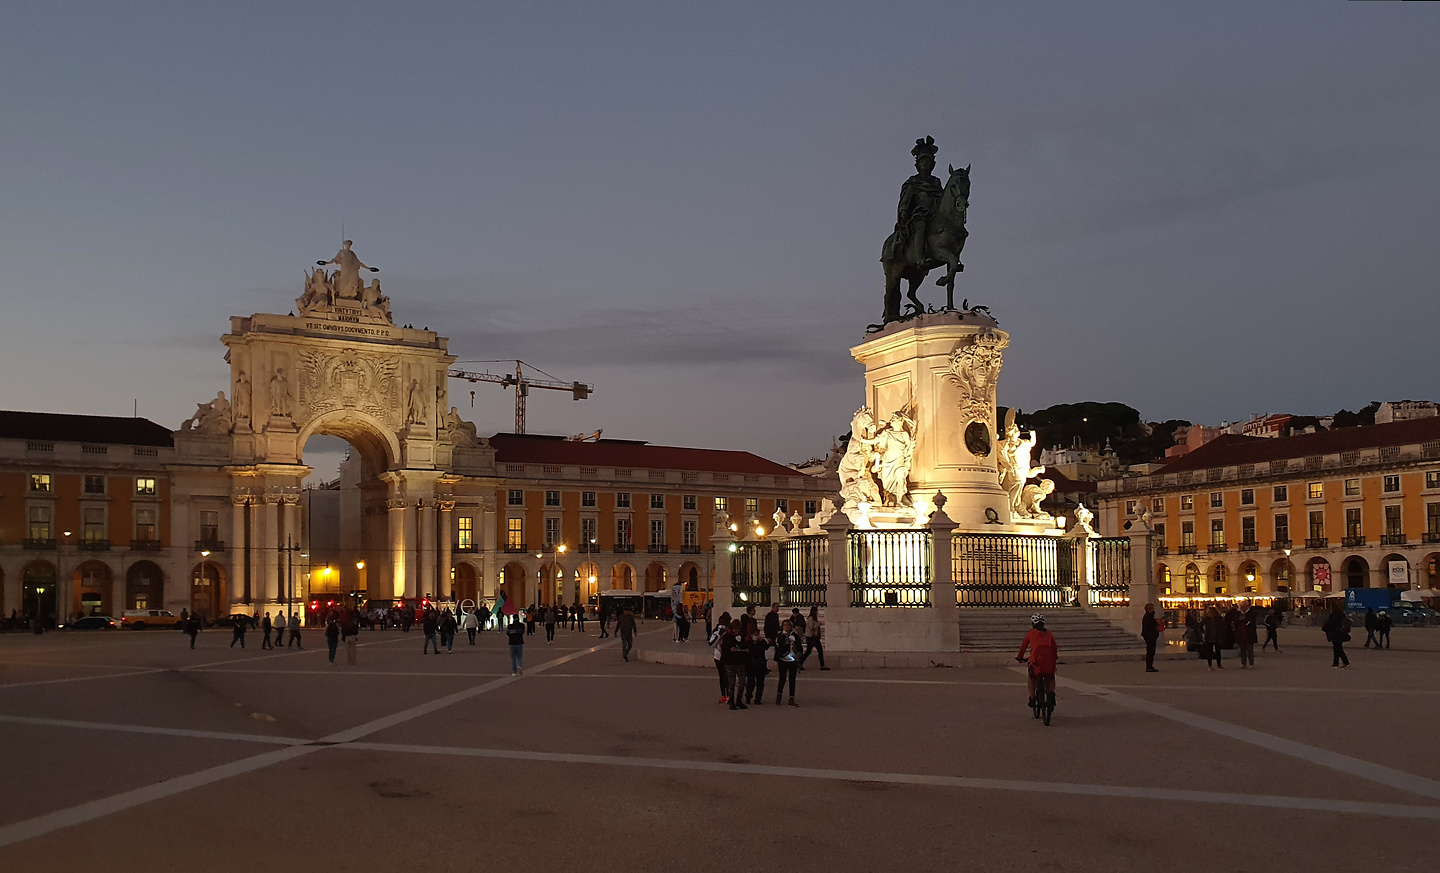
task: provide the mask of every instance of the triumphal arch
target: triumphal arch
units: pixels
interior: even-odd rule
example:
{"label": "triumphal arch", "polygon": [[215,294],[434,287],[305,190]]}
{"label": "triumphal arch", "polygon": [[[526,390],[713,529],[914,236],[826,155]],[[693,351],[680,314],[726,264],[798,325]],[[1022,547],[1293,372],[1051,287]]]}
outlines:
{"label": "triumphal arch", "polygon": [[364,566],[364,587],[371,597],[415,597],[446,590],[451,559],[449,514],[454,508],[453,487],[462,480],[479,487],[494,470],[494,453],[448,402],[447,371],[455,359],[447,350],[447,340],[431,330],[395,325],[379,279],[364,277],[375,269],[362,263],[347,240],[336,256],[309,269],[292,313],[234,316],[224,338],[231,390],[202,405],[176,435],[177,455],[189,474],[177,481],[179,504],[200,503],[223,494],[228,501],[227,595],[233,609],[282,605],[296,598],[295,581],[305,564],[306,532],[301,516],[302,483],[312,471],[301,457],[308,437],[333,434],[348,441],[360,459],[361,529],[354,564]]}

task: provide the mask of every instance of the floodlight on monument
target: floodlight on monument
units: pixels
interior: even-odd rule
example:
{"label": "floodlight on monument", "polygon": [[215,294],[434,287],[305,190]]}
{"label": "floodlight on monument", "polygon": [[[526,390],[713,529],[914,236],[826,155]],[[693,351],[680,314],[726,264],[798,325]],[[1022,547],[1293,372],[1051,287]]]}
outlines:
{"label": "floodlight on monument", "polygon": [[738,548],[736,544],[732,542],[728,547],[728,551],[732,553],[737,552]]}
{"label": "floodlight on monument", "polygon": [[755,532],[757,536],[764,536],[765,532],[763,528],[757,525]]}
{"label": "floodlight on monument", "polygon": [[364,561],[357,561],[356,566],[357,570],[363,570],[365,566]]}
{"label": "floodlight on monument", "polygon": [[738,523],[731,523],[729,527],[732,532],[738,532]]}
{"label": "floodlight on monument", "polygon": [[557,547],[556,551],[559,553],[565,553],[567,548],[566,546],[562,544]]}
{"label": "floodlight on monument", "polygon": [[1066,526],[1066,518],[1063,516],[1057,516],[1056,519],[1056,524],[1057,528],[1063,531]]}

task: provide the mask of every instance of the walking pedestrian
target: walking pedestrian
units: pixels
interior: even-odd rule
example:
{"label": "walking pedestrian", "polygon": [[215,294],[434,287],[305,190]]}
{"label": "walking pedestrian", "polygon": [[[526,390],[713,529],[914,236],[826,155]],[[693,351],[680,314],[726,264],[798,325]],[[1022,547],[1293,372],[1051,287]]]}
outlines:
{"label": "walking pedestrian", "polygon": [[1331,642],[1333,655],[1332,667],[1339,668],[1348,668],[1349,661],[1343,647],[1345,642],[1350,640],[1351,623],[1343,608],[1343,604],[1338,601],[1332,605],[1330,613],[1321,627],[1327,639]]}
{"label": "walking pedestrian", "polygon": [[505,629],[508,641],[512,671],[512,675],[523,675],[523,654],[526,632],[525,626],[518,612],[512,618],[511,622]]}
{"label": "walking pedestrian", "polygon": [[234,619],[232,640],[229,647],[233,648],[238,641],[241,648],[245,649],[245,636],[249,622],[248,617],[243,616],[239,616]]}
{"label": "walking pedestrian", "polygon": [[1207,668],[1212,671],[1218,668],[1223,669],[1221,662],[1221,640],[1224,633],[1224,620],[1216,607],[1212,606],[1207,608],[1200,627],[1201,633],[1203,654],[1207,661]]}
{"label": "walking pedestrian", "polygon": [[201,629],[201,620],[198,614],[192,613],[187,621],[185,625],[185,633],[190,637],[190,649],[194,650],[197,636]]}
{"label": "walking pedestrian", "polygon": [[342,639],[346,646],[347,666],[355,666],[357,662],[358,648],[358,640],[362,618],[358,610],[349,610],[344,615],[340,623]]}
{"label": "walking pedestrian", "polygon": [[603,639],[611,635],[608,633],[609,613],[609,605],[605,598],[601,598],[598,609],[598,620],[600,624],[600,631],[599,638]]}
{"label": "walking pedestrian", "polygon": [[1376,638],[1376,632],[1378,628],[1378,619],[1373,608],[1367,607],[1365,613],[1363,621],[1367,636],[1363,648],[1369,649],[1373,645],[1379,649],[1379,644]]}
{"label": "walking pedestrian", "polygon": [[271,641],[272,629],[272,622],[270,612],[266,611],[261,623],[261,628],[263,632],[262,645],[262,650],[273,649]]}
{"label": "walking pedestrian", "polygon": [[797,607],[793,607],[789,620],[792,625],[792,630],[803,639],[806,631],[806,620]]}
{"label": "walking pedestrian", "polygon": [[781,626],[781,631],[775,642],[775,658],[779,674],[777,685],[776,705],[780,705],[787,683],[789,687],[789,706],[798,706],[795,700],[796,682],[798,675],[798,660],[801,650],[801,637],[790,620],[784,620]]}
{"label": "walking pedestrian", "polygon": [[724,704],[729,702],[729,687],[726,670],[722,658],[722,641],[731,620],[729,612],[721,613],[719,624],[714,627],[707,636],[707,642],[712,648],[712,654],[719,678],[721,694],[719,702]]}
{"label": "walking pedestrian", "polygon": [[526,629],[527,635],[535,635],[536,631],[537,617],[537,612],[536,607],[532,605],[526,609]]}
{"label": "walking pedestrian", "polygon": [[458,626],[455,615],[450,609],[444,609],[442,615],[440,625],[441,635],[446,647],[448,653],[453,653],[453,646]]}
{"label": "walking pedestrian", "polygon": [[828,671],[829,669],[824,662],[824,653],[821,641],[821,625],[818,613],[818,607],[812,606],[806,621],[804,633],[805,641],[805,650],[799,661],[799,670],[803,671],[805,662],[812,651],[816,651],[821,671]]}
{"label": "walking pedestrian", "polygon": [[328,651],[328,660],[330,665],[334,664],[341,633],[338,622],[334,614],[331,612],[326,623],[325,635]]}
{"label": "walking pedestrian", "polygon": [[402,631],[408,634],[414,621],[414,609],[402,601],[400,609],[400,619]]}
{"label": "walking pedestrian", "polygon": [[557,622],[558,618],[556,609],[553,605],[545,609],[543,616],[543,621],[548,644],[554,641]]}
{"label": "walking pedestrian", "polygon": [[583,633],[585,629],[586,609],[584,605],[577,603],[573,608],[573,612],[576,622],[576,628],[579,632]]}
{"label": "walking pedestrian", "polygon": [[763,627],[764,636],[773,643],[773,642],[780,632],[781,620],[778,603],[772,603],[769,612],[765,615]]}
{"label": "walking pedestrian", "polygon": [[727,693],[730,710],[749,709],[743,700],[749,654],[745,644],[745,631],[746,625],[741,619],[732,622],[723,635],[721,642],[721,660],[725,667],[727,683]]}
{"label": "walking pedestrian", "polygon": [[477,632],[483,632],[487,626],[492,614],[488,607],[483,603],[477,607],[475,611],[477,615],[478,623],[478,627]]}
{"label": "walking pedestrian", "polygon": [[469,644],[473,646],[476,642],[476,637],[479,625],[478,610],[471,610],[466,612],[463,626],[467,634]]}
{"label": "walking pedestrian", "polygon": [[421,655],[428,654],[433,645],[435,654],[439,654],[440,646],[437,637],[439,626],[439,621],[433,610],[426,610],[422,619],[422,628],[424,636],[424,644]]}
{"label": "walking pedestrian", "polygon": [[745,703],[752,703],[757,706],[762,705],[765,686],[765,677],[769,671],[767,654],[772,643],[761,633],[755,631],[746,642],[748,661],[746,668]]}
{"label": "walking pedestrian", "polygon": [[1155,614],[1155,607],[1153,603],[1146,603],[1141,626],[1141,637],[1145,644],[1145,672],[1159,672],[1153,665],[1157,642],[1161,631],[1162,620],[1158,619]]}
{"label": "walking pedestrian", "polygon": [[1381,642],[1387,650],[1390,646],[1390,633],[1392,625],[1392,621],[1387,611],[1381,610],[1377,616],[1377,648],[1381,648]]}
{"label": "walking pedestrian", "polygon": [[303,650],[303,644],[301,638],[301,621],[298,613],[292,611],[289,618],[288,623],[289,635],[287,644],[287,648],[294,647]]}
{"label": "walking pedestrian", "polygon": [[1257,640],[1258,608],[1247,603],[1245,609],[1240,613],[1236,628],[1236,641],[1239,651],[1241,669],[1249,669],[1254,667],[1254,644]]}
{"label": "walking pedestrian", "polygon": [[1262,646],[1262,650],[1267,649],[1273,642],[1276,653],[1280,652],[1278,645],[1278,628],[1281,624],[1282,618],[1280,608],[1277,603],[1265,616],[1264,622],[1266,630],[1266,638]]}
{"label": "walking pedestrian", "polygon": [[628,663],[628,656],[633,646],[633,640],[636,629],[636,622],[633,611],[627,607],[617,620],[617,633],[620,637],[622,645],[622,657]]}

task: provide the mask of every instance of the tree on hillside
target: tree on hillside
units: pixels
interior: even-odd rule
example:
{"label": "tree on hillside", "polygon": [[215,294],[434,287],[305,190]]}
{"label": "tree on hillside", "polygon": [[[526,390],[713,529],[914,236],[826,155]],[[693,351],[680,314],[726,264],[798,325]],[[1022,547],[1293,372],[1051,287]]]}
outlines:
{"label": "tree on hillside", "polygon": [[1072,404],[1059,404],[1017,416],[1017,423],[1024,429],[1037,431],[1039,445],[1044,448],[1069,447],[1076,444],[1086,447],[1100,449],[1108,442],[1122,463],[1139,463],[1163,456],[1164,450],[1174,444],[1175,430],[1189,426],[1189,421],[1173,420],[1152,426],[1143,422],[1138,411],[1122,403],[1081,402]]}
{"label": "tree on hillside", "polygon": [[1341,410],[1334,415],[1333,428],[1375,425],[1375,416],[1380,406],[1380,402],[1373,401],[1356,413],[1345,409]]}

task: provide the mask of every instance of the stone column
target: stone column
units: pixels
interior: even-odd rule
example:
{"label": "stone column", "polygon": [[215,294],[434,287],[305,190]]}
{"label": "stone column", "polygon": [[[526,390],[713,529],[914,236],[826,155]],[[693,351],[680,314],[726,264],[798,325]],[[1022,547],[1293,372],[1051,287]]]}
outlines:
{"label": "stone column", "polygon": [[456,502],[452,500],[440,500],[437,504],[439,511],[439,559],[440,597],[454,599],[455,595],[452,571],[453,566],[452,545],[454,523],[452,513]]}
{"label": "stone column", "polygon": [[232,525],[231,540],[228,546],[231,567],[230,571],[228,595],[225,606],[227,616],[231,606],[244,600],[245,586],[245,559],[247,547],[245,524],[245,515],[248,510],[248,498],[243,496],[232,496]]}
{"label": "stone column", "polygon": [[406,577],[406,537],[405,516],[406,500],[399,497],[390,497],[386,503],[390,536],[390,564],[392,597],[406,597],[405,581]]}
{"label": "stone column", "polygon": [[284,536],[277,535],[278,545],[292,550],[283,558],[284,570],[283,584],[279,593],[281,598],[292,602],[304,599],[297,583],[299,560],[299,553],[292,549],[297,546],[303,546],[301,541],[302,533],[299,522],[299,495],[285,495],[282,497]]}
{"label": "stone column", "polygon": [[839,616],[851,609],[847,534],[851,527],[850,519],[842,512],[836,511],[820,526],[827,536],[828,558],[829,559],[826,604],[827,616]]}
{"label": "stone column", "polygon": [[769,591],[770,603],[780,603],[780,591],[781,575],[783,568],[781,557],[781,547],[789,537],[788,532],[782,527],[776,527],[768,538],[771,544],[769,559],[770,581]]}
{"label": "stone column", "polygon": [[279,598],[280,546],[279,507],[283,495],[277,494],[265,494],[264,499],[264,513],[265,517],[261,546],[264,556],[264,581],[263,592],[256,593],[254,599],[259,602],[270,603],[277,602]]}
{"label": "stone column", "polygon": [[248,504],[249,534],[246,543],[246,552],[248,556],[248,567],[246,595],[243,603],[248,607],[263,600],[263,534],[261,500],[252,497]]}
{"label": "stone column", "polygon": [[715,557],[715,578],[713,592],[712,619],[718,621],[721,613],[733,611],[732,566],[732,553],[731,548],[735,541],[734,535],[729,529],[729,521],[727,513],[716,513],[715,528],[711,536],[710,541]]}
{"label": "stone column", "polygon": [[444,591],[436,574],[435,521],[436,513],[433,499],[420,499],[416,504],[418,531],[417,544],[419,550],[417,596],[429,596],[443,600]]}
{"label": "stone column", "polygon": [[1136,518],[1129,531],[1131,547],[1131,563],[1130,602],[1125,627],[1128,632],[1139,634],[1145,603],[1155,603],[1158,609],[1158,589],[1155,579],[1154,532],[1144,520]]}
{"label": "stone column", "polygon": [[1074,526],[1061,538],[1058,547],[1063,548],[1072,543],[1075,557],[1073,566],[1076,596],[1079,606],[1086,611],[1092,609],[1090,593],[1092,579],[1092,571],[1090,567],[1090,557],[1089,546],[1090,532],[1077,521]]}
{"label": "stone column", "polygon": [[959,650],[959,621],[957,599],[952,562],[953,534],[958,525],[943,511],[948,499],[938,491],[934,501],[935,508],[930,517],[927,527],[931,535],[931,565],[930,598],[932,619],[936,624],[936,645],[941,651],[954,652]]}
{"label": "stone column", "polygon": [[405,567],[404,585],[406,597],[416,598],[420,596],[419,581],[419,570],[417,553],[419,544],[418,539],[417,513],[418,501],[407,501],[402,508],[402,525],[404,529]]}
{"label": "stone column", "polygon": [[483,501],[477,522],[478,534],[483,555],[483,575],[481,586],[485,596],[492,599],[497,596],[499,589],[499,571],[500,565],[498,551],[499,536],[495,497],[487,497]]}

